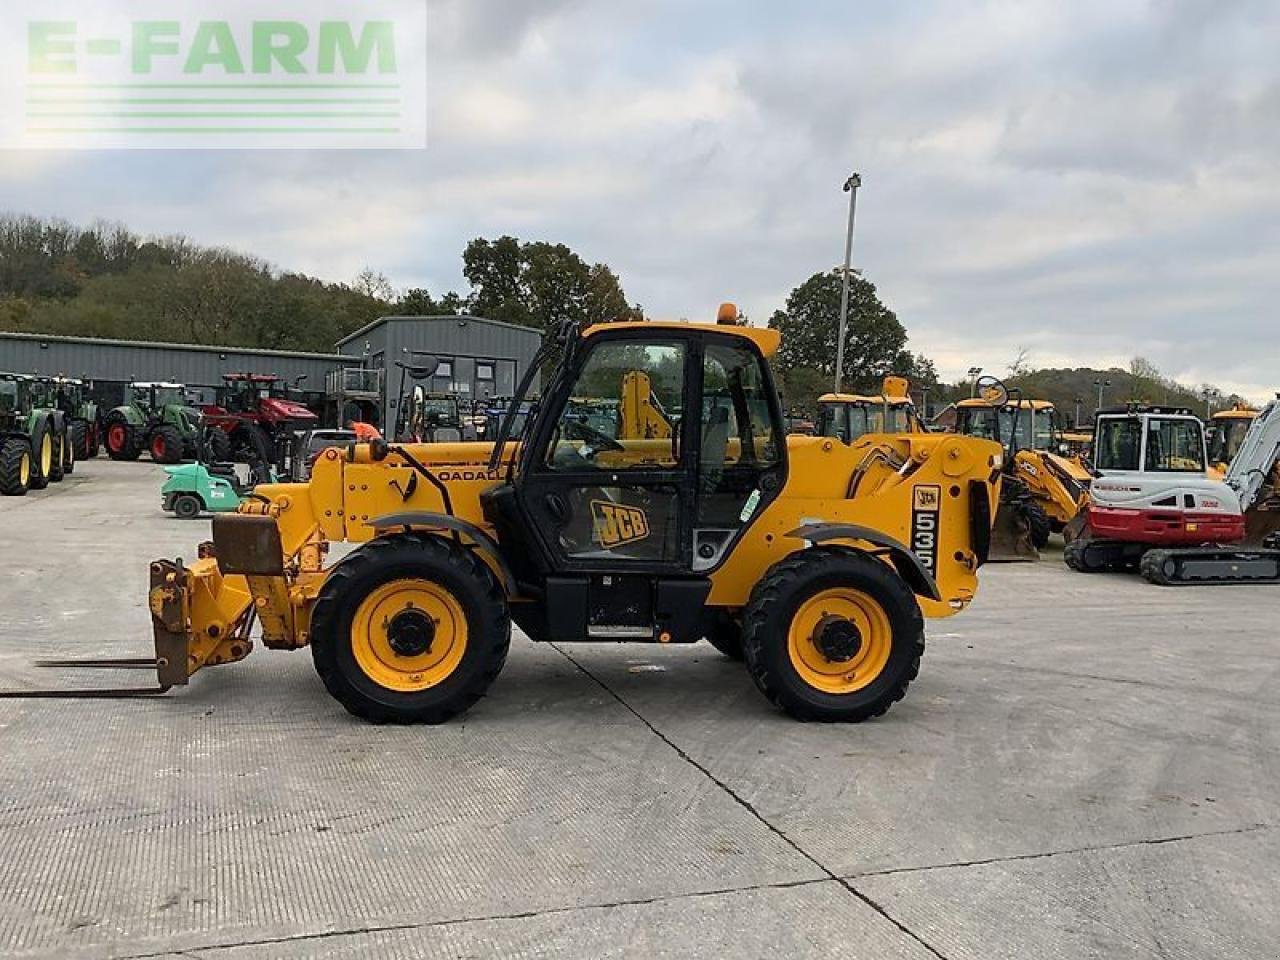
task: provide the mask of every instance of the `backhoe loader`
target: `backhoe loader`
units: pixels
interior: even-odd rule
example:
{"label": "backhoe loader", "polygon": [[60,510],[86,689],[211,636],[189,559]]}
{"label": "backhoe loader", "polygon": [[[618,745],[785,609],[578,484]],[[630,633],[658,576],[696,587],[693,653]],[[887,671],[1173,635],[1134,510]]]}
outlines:
{"label": "backhoe loader", "polygon": [[1226,474],[1231,462],[1239,451],[1250,426],[1260,411],[1247,404],[1237,402],[1230,408],[1213,413],[1210,418],[1207,441],[1210,475],[1222,480]]}
{"label": "backhoe loader", "polygon": [[[264,646],[287,651],[309,646],[322,684],[350,713],[373,722],[443,722],[469,708],[492,684],[506,661],[513,620],[534,641],[696,643],[717,619],[736,623],[750,676],[768,700],[798,719],[856,722],[885,713],[916,677],[924,647],[923,618],[955,615],[973,601],[998,496],[1002,451],[997,443],[952,435],[879,435],[848,445],[824,437],[787,438],[769,363],[780,342],[775,330],[717,324],[620,322],[578,330],[566,324],[533,359],[494,442],[441,444],[362,443],[321,453],[307,483],[263,485],[235,513],[214,516],[212,541],[199,546],[196,560],[156,560],[150,567],[149,607],[153,623],[159,692],[188,681],[201,668],[243,660],[253,649],[255,620]],[[570,414],[570,400],[621,401],[629,373],[643,373],[672,431],[665,437],[613,435]],[[510,427],[538,371],[559,354],[542,400],[516,441]],[[332,542],[357,545],[338,562],[327,561]]]}
{"label": "backhoe loader", "polygon": [[819,410],[816,432],[822,436],[836,437],[847,443],[851,443],[869,434],[927,433],[927,429],[919,418],[909,394],[909,381],[902,377],[888,376],[883,379],[881,395],[868,395],[832,393],[822,395],[819,399]]}
{"label": "backhoe loader", "polygon": [[992,559],[1035,559],[1053,532],[1063,533],[1086,501],[1090,475],[1080,458],[1070,456],[1062,440],[1055,408],[1050,401],[1013,397],[995,378],[983,378],[984,387],[978,396],[958,402],[957,433],[996,440],[1005,446],[1005,477],[999,514],[996,521]]}

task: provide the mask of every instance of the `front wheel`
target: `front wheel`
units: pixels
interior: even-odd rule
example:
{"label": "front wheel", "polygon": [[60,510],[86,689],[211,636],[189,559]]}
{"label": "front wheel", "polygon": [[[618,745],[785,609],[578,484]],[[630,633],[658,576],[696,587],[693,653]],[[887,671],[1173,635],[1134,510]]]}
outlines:
{"label": "front wheel", "polygon": [[109,458],[114,461],[132,461],[138,459],[141,450],[134,427],[121,414],[112,414],[105,422],[105,444]]}
{"label": "front wheel", "polygon": [[473,553],[456,544],[428,535],[407,534],[380,538],[354,551],[332,569],[325,581],[313,611],[311,645],[315,666],[328,691],[352,714],[375,723],[442,723],[467,710],[485,693],[504,665],[510,641],[510,618],[504,592],[490,568]]}
{"label": "front wheel", "polygon": [[0,494],[7,496],[24,496],[29,490],[32,471],[32,459],[30,446],[26,439],[13,438],[5,439],[0,438]]}
{"label": "front wheel", "polygon": [[182,435],[175,426],[164,424],[155,428],[151,435],[149,446],[151,457],[154,462],[161,464],[176,464],[181,462],[183,454],[183,442]]}
{"label": "front wheel", "polygon": [[744,619],[743,648],[750,674],[761,692],[784,711],[801,720],[856,722],[880,716],[904,696],[911,681],[917,676],[925,645],[922,614],[912,591],[890,566],[871,556],[838,548],[813,548],[797,553],[775,565],[754,588]]}

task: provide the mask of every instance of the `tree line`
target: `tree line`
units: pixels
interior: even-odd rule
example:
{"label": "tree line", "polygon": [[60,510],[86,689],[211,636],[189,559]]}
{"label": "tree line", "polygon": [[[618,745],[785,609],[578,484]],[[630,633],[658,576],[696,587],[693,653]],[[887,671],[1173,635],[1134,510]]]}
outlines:
{"label": "tree line", "polygon": [[[258,257],[223,248],[201,246],[183,235],[142,237],[121,224],[98,223],[84,229],[59,220],[12,214],[0,216],[0,329],[23,332],[319,352],[330,352],[338,340],[383,315],[473,315],[547,331],[564,322],[580,325],[645,317],[643,307],[628,300],[619,276],[606,264],[590,262],[565,245],[510,237],[472,239],[462,254],[462,272],[469,289],[435,294],[421,287],[397,291],[384,275],[368,268],[349,283],[328,282],[297,272],[279,270]],[[766,322],[784,335],[775,367],[788,407],[813,414],[818,396],[830,390],[835,370],[843,274],[837,270],[816,273],[798,285]],[[938,403],[968,395],[966,384],[940,384],[933,362],[908,348],[907,330],[867,278],[851,276],[849,319],[842,381],[849,392],[876,393],[885,374],[903,375]],[[1089,387],[1097,371],[1036,371],[1023,350],[1009,369],[1011,383],[1072,411],[1075,396],[1092,397]],[[1163,379],[1152,365],[1138,357],[1132,370],[1103,372],[1114,384],[1108,396],[1116,400],[1138,398],[1191,406],[1198,392]]]}

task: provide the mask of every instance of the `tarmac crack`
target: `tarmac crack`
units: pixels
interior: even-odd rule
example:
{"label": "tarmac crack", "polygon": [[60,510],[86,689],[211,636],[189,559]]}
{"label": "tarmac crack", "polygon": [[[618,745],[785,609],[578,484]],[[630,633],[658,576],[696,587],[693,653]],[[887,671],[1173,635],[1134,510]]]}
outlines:
{"label": "tarmac crack", "polygon": [[599,686],[673,751],[683,761],[695,769],[781,841],[825,875],[823,880],[835,882],[899,931],[940,960],[949,960],[946,956],[921,936],[894,917],[880,904],[853,884],[852,880],[837,874],[801,846],[767,818],[749,801],[691,756],[658,728],[611,687],[558,645],[552,642],[550,646],[563,656],[586,677]]}
{"label": "tarmac crack", "polygon": [[477,923],[525,920],[575,913],[668,903],[759,891],[791,889],[834,882],[844,887],[839,878],[824,876],[819,878],[720,888],[710,890],[553,907],[500,914],[475,915],[422,922],[376,924],[312,933],[303,933],[273,937],[250,938],[182,948],[116,956],[116,960],[155,960],[159,958],[182,957],[203,960],[214,954],[241,948],[321,941],[348,937],[434,929]]}
{"label": "tarmac crack", "polygon": [[1275,829],[1275,824],[1254,824],[1242,827],[1157,838],[1092,845],[1056,850],[926,865],[861,872],[848,875],[846,879],[854,879],[891,876],[958,868],[976,867],[997,864],[1041,860],[1060,856],[1131,849],[1149,846],[1157,846],[1197,840],[1246,834]]}

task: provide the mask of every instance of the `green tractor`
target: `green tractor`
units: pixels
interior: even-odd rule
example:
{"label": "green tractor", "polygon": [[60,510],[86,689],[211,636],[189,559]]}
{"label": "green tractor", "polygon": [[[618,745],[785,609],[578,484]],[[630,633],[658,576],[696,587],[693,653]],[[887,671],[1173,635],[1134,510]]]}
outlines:
{"label": "green tractor", "polygon": [[200,413],[187,405],[184,384],[135,382],[127,385],[124,404],[111,410],[103,419],[104,444],[111,460],[136,460],[145,448],[154,462],[174,465],[197,454],[200,440]]}
{"label": "green tractor", "polygon": [[21,496],[33,489],[43,489],[53,480],[55,464],[54,418],[49,410],[37,408],[33,400],[33,377],[0,373],[0,495]]}
{"label": "green tractor", "polygon": [[60,389],[56,378],[37,376],[32,379],[32,401],[35,414],[45,414],[50,418],[53,444],[51,471],[47,478],[52,482],[61,482],[65,475],[73,474],[76,457],[71,435],[71,419],[60,403]]}
{"label": "green tractor", "polygon": [[91,459],[97,456],[101,445],[97,403],[89,394],[89,385],[77,378],[55,377],[53,381],[56,387],[56,405],[64,414],[67,420],[70,444],[74,460],[79,461]]}

